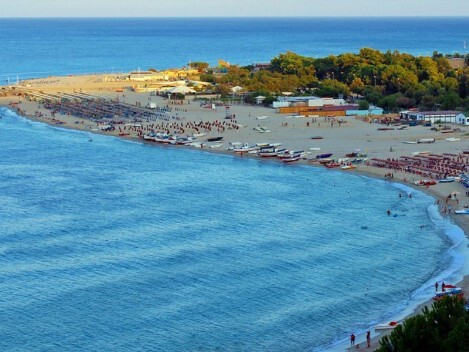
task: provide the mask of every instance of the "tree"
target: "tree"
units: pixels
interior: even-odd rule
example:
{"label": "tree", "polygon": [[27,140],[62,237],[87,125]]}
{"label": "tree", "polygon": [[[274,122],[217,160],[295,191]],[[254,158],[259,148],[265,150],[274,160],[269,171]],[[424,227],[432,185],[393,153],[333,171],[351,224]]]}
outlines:
{"label": "tree", "polygon": [[370,106],[369,102],[365,100],[361,100],[358,102],[359,108],[359,110],[368,110]]}
{"label": "tree", "polygon": [[302,56],[288,50],[285,54],[281,54],[277,57],[271,60],[271,70],[274,72],[278,72],[284,74],[310,75],[314,75],[315,72],[314,67],[314,59]]}
{"label": "tree", "polygon": [[403,352],[410,351],[414,352],[439,351],[444,352],[465,351],[469,351],[469,313],[464,310],[464,301],[458,297],[447,297],[434,303],[431,310],[426,307],[423,309],[421,314],[406,319],[402,325],[397,326],[391,334],[382,338],[378,352]]}
{"label": "tree", "polygon": [[355,93],[362,94],[364,90],[365,85],[361,79],[357,77],[356,79],[355,77],[350,85],[350,90]]}
{"label": "tree", "polygon": [[378,103],[378,106],[382,107],[384,110],[389,111],[393,111],[396,109],[397,103],[397,97],[401,95],[399,94],[394,94],[382,98]]}
{"label": "tree", "polygon": [[383,71],[381,75],[383,80],[386,82],[387,91],[392,92],[396,92],[403,91],[413,86],[417,85],[418,81],[416,74],[398,65],[388,65]]}
{"label": "tree", "polygon": [[377,105],[379,101],[383,98],[383,95],[381,93],[375,92],[371,92],[365,95],[365,100],[375,105]]}
{"label": "tree", "polygon": [[432,95],[426,95],[422,97],[421,105],[427,110],[433,110],[436,105],[436,100],[434,96]]}
{"label": "tree", "polygon": [[337,97],[340,95],[346,97],[349,95],[350,91],[347,85],[336,80],[330,79],[328,79],[321,82],[320,86],[316,91],[316,95],[321,96]]}
{"label": "tree", "polygon": [[461,99],[457,93],[453,92],[449,92],[441,97],[440,102],[440,108],[444,110],[451,110],[455,109],[461,105]]}
{"label": "tree", "polygon": [[193,68],[197,69],[199,73],[205,72],[206,70],[209,66],[209,64],[205,62],[192,62],[188,65],[192,68]]}
{"label": "tree", "polygon": [[415,105],[415,100],[407,97],[405,96],[401,96],[396,99],[396,105],[400,108],[408,109],[414,107]]}
{"label": "tree", "polygon": [[426,80],[437,81],[441,78],[439,74],[437,63],[429,57],[421,57],[418,62],[419,70],[419,76],[420,80]]}

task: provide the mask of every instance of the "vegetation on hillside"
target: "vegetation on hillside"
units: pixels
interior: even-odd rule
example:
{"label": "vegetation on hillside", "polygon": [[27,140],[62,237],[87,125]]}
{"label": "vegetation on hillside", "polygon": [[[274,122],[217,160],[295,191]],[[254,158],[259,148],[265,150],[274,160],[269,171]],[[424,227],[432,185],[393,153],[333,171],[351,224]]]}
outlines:
{"label": "vegetation on hillside", "polygon": [[420,107],[426,109],[454,109],[469,110],[469,67],[462,69],[452,69],[447,58],[436,51],[431,57],[423,56],[415,56],[397,51],[382,52],[368,48],[363,48],[357,53],[347,53],[319,58],[305,57],[292,52],[283,53],[272,59],[268,68],[256,70],[255,66],[230,66],[224,74],[216,74],[209,70],[200,76],[202,80],[218,84],[218,92],[227,97],[230,93],[230,87],[240,86],[251,92],[269,97],[273,97],[287,91],[297,94],[312,94],[320,96],[359,96],[361,100],[380,106],[389,111],[405,108]]}
{"label": "vegetation on hillside", "polygon": [[380,341],[380,348],[376,350],[379,352],[420,352],[436,351],[445,352],[465,352],[469,351],[469,314],[464,307],[464,300],[458,297],[445,297],[444,299],[436,302],[432,305],[432,310],[425,307],[422,313],[407,319],[400,325],[395,328],[390,335],[383,337]]}

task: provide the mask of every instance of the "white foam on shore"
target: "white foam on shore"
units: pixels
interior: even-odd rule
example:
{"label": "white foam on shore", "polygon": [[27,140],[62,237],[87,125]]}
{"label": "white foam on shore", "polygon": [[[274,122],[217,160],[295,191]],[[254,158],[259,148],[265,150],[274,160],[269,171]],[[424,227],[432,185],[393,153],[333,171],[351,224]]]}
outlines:
{"label": "white foam on shore", "polygon": [[[441,215],[437,206],[433,204],[434,198],[425,193],[400,183],[392,183],[392,185],[401,190],[408,196],[409,194],[420,197],[427,197],[432,203],[428,206],[427,211],[430,219],[438,233],[442,234],[447,240],[451,242],[451,246],[441,255],[450,259],[450,265],[445,269],[438,271],[422,285],[412,292],[409,300],[402,303],[402,310],[390,314],[388,321],[401,321],[413,314],[420,305],[430,300],[433,296],[435,282],[446,282],[450,284],[456,284],[462,280],[464,276],[469,275],[469,240],[462,228],[456,225],[450,218],[446,218]],[[374,327],[370,326],[369,328],[354,333],[356,337],[356,345],[359,344],[362,348],[366,348],[366,332],[370,330],[372,339],[381,334],[375,332]],[[350,347],[350,343],[349,336],[336,341],[324,351],[330,352],[343,351]]]}

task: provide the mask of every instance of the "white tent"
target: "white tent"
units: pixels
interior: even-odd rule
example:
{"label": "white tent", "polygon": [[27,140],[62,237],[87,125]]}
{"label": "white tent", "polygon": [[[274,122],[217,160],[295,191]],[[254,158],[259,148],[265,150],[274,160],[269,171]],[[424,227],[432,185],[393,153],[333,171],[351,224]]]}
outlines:
{"label": "white tent", "polygon": [[178,94],[178,93],[182,94],[195,93],[195,90],[191,88],[184,86],[177,86],[175,87],[170,89],[165,92],[167,93],[174,94]]}

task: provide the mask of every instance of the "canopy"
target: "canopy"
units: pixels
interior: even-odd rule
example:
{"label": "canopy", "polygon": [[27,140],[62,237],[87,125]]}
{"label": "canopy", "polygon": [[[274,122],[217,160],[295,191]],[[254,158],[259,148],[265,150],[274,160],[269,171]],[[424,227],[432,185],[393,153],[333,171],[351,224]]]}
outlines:
{"label": "canopy", "polygon": [[172,94],[175,93],[187,94],[188,93],[195,93],[195,90],[191,88],[184,86],[177,86],[175,87],[170,89],[165,92],[170,93]]}

